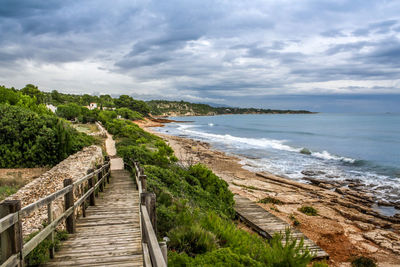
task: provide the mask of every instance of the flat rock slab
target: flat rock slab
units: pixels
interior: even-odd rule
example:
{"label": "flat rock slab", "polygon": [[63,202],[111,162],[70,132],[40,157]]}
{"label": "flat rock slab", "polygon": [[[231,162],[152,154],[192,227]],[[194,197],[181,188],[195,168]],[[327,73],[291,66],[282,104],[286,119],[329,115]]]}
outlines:
{"label": "flat rock slab", "polygon": [[262,236],[269,239],[273,237],[275,233],[283,233],[283,235],[288,227],[291,231],[292,237],[298,240],[304,239],[304,246],[308,248],[313,254],[314,252],[317,258],[329,258],[329,255],[321,248],[308,238],[301,232],[295,228],[292,227],[286,222],[274,215],[265,210],[252,201],[244,197],[237,195],[234,196],[235,202],[235,210],[240,219],[246,223],[253,230]]}
{"label": "flat rock slab", "polygon": [[143,266],[142,245],[139,215],[139,196],[137,191],[128,171],[124,170],[111,170],[111,176],[110,183],[96,200],[96,206],[90,206],[86,211],[86,217],[80,218],[76,221],[76,233],[69,236],[68,240],[62,243],[61,250],[55,253],[55,258],[44,266]]}

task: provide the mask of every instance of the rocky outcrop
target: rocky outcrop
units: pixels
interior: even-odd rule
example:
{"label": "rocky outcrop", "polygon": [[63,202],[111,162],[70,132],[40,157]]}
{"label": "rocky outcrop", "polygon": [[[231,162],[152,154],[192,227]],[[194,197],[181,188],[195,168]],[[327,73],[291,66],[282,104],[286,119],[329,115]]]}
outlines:
{"label": "rocky outcrop", "polygon": [[[73,179],[75,181],[84,176],[89,169],[93,168],[97,165],[103,163],[103,157],[101,147],[92,145],[92,146],[84,148],[83,150],[72,155],[55,166],[51,169],[23,187],[16,193],[6,199],[20,199],[22,207],[26,206],[63,188],[63,180],[69,178]],[[23,235],[25,236],[42,228],[42,224],[47,221],[47,208],[45,205],[22,220]],[[53,202],[53,217],[56,218],[64,211],[63,203],[64,204],[62,197]],[[76,196],[80,193],[78,188],[75,192]]]}

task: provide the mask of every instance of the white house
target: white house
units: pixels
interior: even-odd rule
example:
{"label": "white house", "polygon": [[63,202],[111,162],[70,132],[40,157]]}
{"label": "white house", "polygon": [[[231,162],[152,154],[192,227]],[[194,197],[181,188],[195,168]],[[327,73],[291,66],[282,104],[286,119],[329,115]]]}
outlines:
{"label": "white house", "polygon": [[97,103],[90,103],[90,105],[88,107],[89,110],[97,109]]}
{"label": "white house", "polygon": [[56,112],[57,108],[57,107],[51,104],[46,104],[46,107],[54,113]]}

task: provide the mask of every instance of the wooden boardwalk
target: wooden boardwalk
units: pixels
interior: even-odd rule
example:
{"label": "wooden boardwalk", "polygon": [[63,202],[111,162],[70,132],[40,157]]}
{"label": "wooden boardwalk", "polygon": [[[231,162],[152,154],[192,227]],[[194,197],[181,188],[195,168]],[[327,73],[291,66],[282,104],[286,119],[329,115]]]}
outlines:
{"label": "wooden boardwalk", "polygon": [[304,239],[304,245],[309,248],[309,250],[316,254],[316,258],[328,258],[329,256],[325,251],[318,246],[301,232],[295,228],[292,227],[286,222],[272,214],[262,208],[255,203],[246,198],[236,195],[235,196],[235,210],[240,219],[246,223],[250,227],[259,234],[268,239],[272,237],[276,233],[285,233],[286,228],[290,228],[292,236],[299,240],[303,237]]}
{"label": "wooden boardwalk", "polygon": [[143,266],[142,245],[139,212],[139,196],[132,179],[128,171],[121,169],[113,170],[113,163],[111,166],[111,182],[96,200],[96,205],[88,207],[86,211],[86,217],[82,217],[76,221],[76,233],[69,236],[68,240],[62,243],[60,251],[55,253],[55,258],[44,266]]}

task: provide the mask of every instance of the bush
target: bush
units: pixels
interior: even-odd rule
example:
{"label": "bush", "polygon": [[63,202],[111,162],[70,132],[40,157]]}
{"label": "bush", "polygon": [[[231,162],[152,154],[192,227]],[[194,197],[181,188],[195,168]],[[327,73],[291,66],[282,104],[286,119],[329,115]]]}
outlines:
{"label": "bush", "polygon": [[317,261],[319,262],[314,262],[312,266],[313,267],[329,267],[329,265],[324,261]]}
{"label": "bush", "polygon": [[367,257],[361,256],[358,257],[352,260],[351,265],[354,267],[375,267],[377,266],[374,260]]}
{"label": "bush", "polygon": [[134,111],[128,108],[123,107],[116,110],[116,113],[122,117],[123,118],[130,120],[139,120],[143,119],[143,115],[140,113],[136,111]]}
{"label": "bush", "polygon": [[318,215],[318,211],[314,208],[309,206],[302,206],[302,207],[298,209],[301,212],[309,216],[316,216]]}
{"label": "bush", "polygon": [[25,167],[31,167],[56,164],[71,154],[94,142],[94,139],[82,133],[79,133],[65,122],[59,119],[53,114],[39,114],[22,107],[0,104],[0,114],[3,114],[0,118],[0,167],[4,168]]}
{"label": "bush", "polygon": [[274,204],[279,205],[283,204],[282,201],[279,200],[275,198],[271,197],[267,197],[265,198],[264,198],[258,201],[260,203],[266,204],[270,203]]}
{"label": "bush", "polygon": [[[25,263],[29,266],[39,266],[45,263],[50,260],[50,254],[49,250],[54,247],[56,251],[59,249],[61,241],[67,240],[68,238],[68,233],[65,231],[56,231],[55,233],[54,242],[48,239],[43,240],[42,242],[25,257]],[[26,238],[25,242],[28,242],[30,240],[39,233],[39,231],[31,234]]]}
{"label": "bush", "polygon": [[217,241],[215,235],[201,227],[199,224],[195,224],[193,225],[187,225],[179,226],[175,228],[168,232],[168,236],[170,239],[169,245],[170,249],[175,250],[178,252],[184,252],[191,256],[195,256],[197,254],[201,254],[217,249]]}
{"label": "bush", "polygon": [[292,221],[294,226],[299,226],[301,224],[296,217],[292,214],[289,216],[290,221],[291,219]]}

